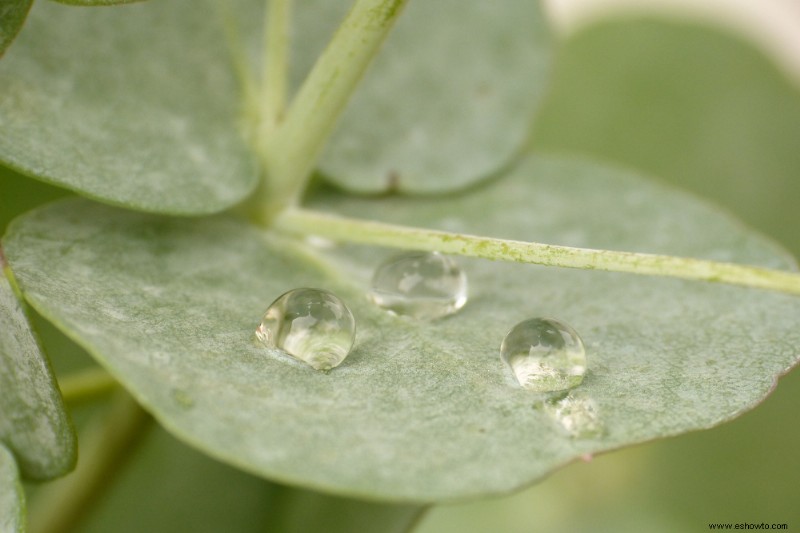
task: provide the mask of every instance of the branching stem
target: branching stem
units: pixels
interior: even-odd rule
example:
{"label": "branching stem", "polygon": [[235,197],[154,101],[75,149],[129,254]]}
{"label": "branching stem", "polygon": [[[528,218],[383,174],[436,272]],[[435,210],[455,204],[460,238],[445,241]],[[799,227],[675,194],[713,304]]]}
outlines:
{"label": "branching stem", "polygon": [[215,4],[225,35],[226,43],[236,79],[239,84],[245,109],[245,115],[258,114],[257,89],[257,82],[247,61],[247,56],[235,17],[228,2],[222,0],[218,0]]}
{"label": "branching stem", "polygon": [[621,272],[707,281],[771,290],[800,295],[800,274],[752,266],[681,257],[606,250],[587,249],[453,233],[342,217],[299,208],[285,210],[275,221],[273,226],[285,232],[319,236],[339,241],[417,250],[438,251],[449,254],[551,266]]}
{"label": "branching stem", "polygon": [[356,0],[354,5],[294,97],[284,117],[275,130],[257,140],[257,148],[265,173],[263,185],[251,203],[254,220],[266,224],[279,211],[287,206],[296,204],[306,187],[310,175],[324,145],[347,102],[355,90],[366,69],[389,33],[407,0]]}
{"label": "branching stem", "polygon": [[288,89],[289,65],[289,48],[291,0],[268,0],[265,25],[262,76],[262,92],[260,96],[261,108],[261,119],[259,136],[263,139],[267,138],[280,121],[285,110]]}

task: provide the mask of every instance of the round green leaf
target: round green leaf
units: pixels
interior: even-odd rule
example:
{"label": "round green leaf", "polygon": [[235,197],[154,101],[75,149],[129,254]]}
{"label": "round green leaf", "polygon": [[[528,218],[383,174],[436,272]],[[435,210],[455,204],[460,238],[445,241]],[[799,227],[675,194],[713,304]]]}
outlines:
{"label": "round green leaf", "polygon": [[9,0],[0,5],[0,56],[1,58],[6,49],[12,42],[23,25],[28,12],[32,4],[32,0]]}
{"label": "round green leaf", "polygon": [[20,481],[16,463],[12,454],[0,443],[0,531],[11,533],[19,533],[25,531],[25,495]]}
{"label": "round green leaf", "polygon": [[[577,457],[718,424],[757,404],[798,357],[798,298],[776,293],[688,281],[462,259],[470,284],[470,301],[457,315],[434,322],[390,316],[366,299],[368,280],[385,253],[351,246],[321,251],[224,217],[191,222],[141,215],[74,200],[33,211],[13,224],[6,239],[7,253],[30,303],[91,352],[173,433],[212,455],[266,477],[351,496],[416,502],[459,499],[504,492],[529,484]],[[687,255],[791,269],[795,265],[784,252],[729,218],[686,196],[624,172],[594,164],[534,157],[505,177],[456,197],[366,200],[320,192],[313,204],[341,212],[458,231],[567,244]],[[546,397],[519,387],[499,359],[499,344],[511,325],[533,316],[551,316],[568,322],[580,332],[588,349],[589,373],[575,393],[595,403],[599,432],[575,438],[541,406]],[[333,290],[351,306],[359,327],[355,348],[343,364],[325,375],[255,343],[253,332],[268,304],[283,291],[303,285]]]}
{"label": "round green leaf", "polygon": [[31,11],[27,26],[12,51],[0,63],[0,161],[18,171],[106,202],[142,210],[178,214],[208,213],[223,210],[244,198],[256,185],[256,173],[252,158],[236,127],[238,92],[230,70],[224,34],[210,15],[215,12],[211,4],[188,6],[180,2],[154,2],[104,9],[79,9],[41,1]]}
{"label": "round green leaf", "polygon": [[[505,2],[501,9],[486,3],[465,4],[457,0],[410,2],[337,126],[320,163],[321,171],[335,184],[357,192],[399,191],[428,193],[459,189],[495,173],[517,155],[526,138],[536,105],[543,94],[550,60],[551,40],[539,2],[524,0]],[[298,28],[295,33],[298,64],[295,73],[302,74],[321,49],[316,39],[330,35],[330,23],[339,20],[345,2],[318,1],[298,6]]]}
{"label": "round green leaf", "polygon": [[76,438],[48,363],[29,324],[22,304],[17,298],[11,284],[4,271],[0,278],[0,391],[0,441],[15,453],[21,470],[26,476],[37,479],[46,479],[61,475],[72,469],[77,458]]}

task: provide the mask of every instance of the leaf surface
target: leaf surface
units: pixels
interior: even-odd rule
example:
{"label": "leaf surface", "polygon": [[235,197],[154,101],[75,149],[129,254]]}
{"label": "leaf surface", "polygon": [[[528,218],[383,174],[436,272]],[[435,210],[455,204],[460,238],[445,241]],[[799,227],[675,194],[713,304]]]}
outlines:
{"label": "leaf surface", "polygon": [[15,170],[100,200],[140,210],[181,214],[196,214],[220,211],[242,200],[256,185],[256,173],[251,156],[237,130],[238,93],[229,64],[224,35],[215,22],[213,4],[205,3],[188,8],[182,2],[153,2],[103,9],[78,9],[49,2],[38,2],[13,50],[0,62],[0,160]]}
{"label": "leaf surface", "polygon": [[[455,317],[424,322],[388,315],[365,299],[369,278],[386,251],[348,246],[322,251],[223,216],[191,222],[125,212],[71,199],[34,211],[12,224],[4,246],[30,304],[90,351],[173,433],[217,458],[276,480],[354,497],[415,502],[450,500],[506,492],[531,483],[577,457],[718,424],[757,404],[798,357],[797,298],[775,293],[687,281],[474,260],[460,260],[470,280],[470,301]],[[311,205],[344,213],[448,230],[564,244],[675,254],[793,269],[795,263],[780,249],[728,217],[687,196],[625,172],[590,163],[557,158],[531,158],[508,175],[464,194],[447,198],[362,200],[321,191]],[[531,316],[552,316],[568,322],[582,335],[588,349],[589,373],[575,393],[595,403],[600,433],[575,438],[541,406],[545,396],[519,388],[499,357],[499,344],[510,327]],[[269,302],[288,289],[307,286],[333,290],[352,308],[359,329],[355,349],[341,366],[325,375],[256,344],[253,332]]]}
{"label": "leaf surface", "polygon": [[19,533],[25,531],[25,495],[19,477],[17,466],[13,455],[0,443],[0,531],[11,533]]}
{"label": "leaf surface", "polygon": [[28,12],[32,4],[32,0],[6,0],[0,7],[0,57],[2,57],[6,49],[14,39],[24,23]]}
{"label": "leaf surface", "polygon": [[[352,191],[373,193],[389,190],[420,193],[440,192],[461,188],[497,172],[517,154],[524,143],[537,104],[544,91],[550,59],[551,39],[539,2],[520,0],[505,2],[502,9],[481,2],[467,5],[457,0],[410,2],[345,112],[321,159],[320,170],[334,183]],[[304,73],[321,49],[321,45],[350,2],[323,0],[298,5],[298,28],[295,34],[295,78]]]}
{"label": "leaf surface", "polygon": [[76,459],[76,438],[48,363],[30,326],[22,304],[17,298],[4,268],[0,280],[0,391],[0,439],[16,456],[21,471],[25,476],[36,479],[47,479],[66,473],[74,466]]}

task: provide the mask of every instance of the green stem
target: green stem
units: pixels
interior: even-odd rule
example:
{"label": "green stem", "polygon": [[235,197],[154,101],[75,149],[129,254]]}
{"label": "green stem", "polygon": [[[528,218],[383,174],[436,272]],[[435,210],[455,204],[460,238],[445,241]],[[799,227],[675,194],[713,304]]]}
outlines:
{"label": "green stem", "polygon": [[303,83],[288,109],[284,119],[275,131],[258,141],[258,149],[265,171],[264,185],[256,194],[254,219],[266,225],[276,213],[288,205],[296,204],[304,189],[318,157],[336,122],[366,69],[389,33],[407,0],[357,0],[354,5]]}
{"label": "green stem", "polygon": [[[237,24],[228,2],[219,0],[215,3],[218,16],[222,24],[225,35],[227,47],[235,75],[240,87],[245,108],[244,112],[245,116],[258,115],[257,86],[252,70],[247,61],[247,54],[243,45]],[[248,134],[253,135],[252,130]]]}
{"label": "green stem", "polygon": [[100,367],[91,367],[65,376],[59,380],[59,385],[63,398],[66,403],[75,404],[90,400],[100,396],[105,395],[113,391],[118,387],[118,383],[110,374]]}
{"label": "green stem", "polygon": [[751,266],[680,257],[629,252],[578,248],[445,232],[341,217],[303,209],[291,208],[279,215],[275,221],[275,227],[287,232],[325,237],[333,240],[416,250],[436,251],[457,255],[561,267],[621,272],[708,281],[771,290],[800,295],[800,274]]}
{"label": "green stem", "polygon": [[81,456],[76,469],[73,473],[42,488],[36,496],[31,507],[29,532],[34,533],[54,533],[70,531],[76,526],[94,500],[99,496],[118,470],[118,466],[127,457],[145,428],[149,418],[133,398],[122,391],[112,405],[110,410],[102,415],[101,424],[92,425],[81,437]]}
{"label": "green stem", "polygon": [[290,25],[291,0],[269,0],[266,12],[262,75],[262,93],[260,99],[262,105],[259,137],[263,139],[267,138],[280,121],[285,110],[288,86],[289,29]]}

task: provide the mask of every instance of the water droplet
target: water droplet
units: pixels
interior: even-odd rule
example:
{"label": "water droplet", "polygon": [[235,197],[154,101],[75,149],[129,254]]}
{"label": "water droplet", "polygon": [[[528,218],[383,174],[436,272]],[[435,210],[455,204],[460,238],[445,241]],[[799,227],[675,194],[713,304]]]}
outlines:
{"label": "water droplet", "polygon": [[546,401],[544,405],[546,412],[571,436],[577,438],[588,438],[600,436],[603,432],[603,427],[600,421],[596,404],[592,399],[585,396],[570,393],[563,396]]}
{"label": "water droplet", "polygon": [[431,319],[445,316],[454,313],[463,307],[467,300],[467,276],[454,260],[437,252],[405,252],[391,257],[379,266],[374,275],[369,296],[374,303],[394,314],[409,316],[419,319]]}
{"label": "water droplet", "polygon": [[299,360],[303,361],[318,370],[327,370],[339,365],[349,353],[353,345],[355,337],[355,320],[350,310],[336,295],[324,290],[308,288],[302,288],[289,291],[280,296],[270,305],[256,331],[257,338],[268,347],[279,349]]}
{"label": "water droplet", "polygon": [[572,327],[558,320],[546,318],[534,318],[519,323],[508,332],[501,345],[501,358],[512,370],[519,384],[527,389],[539,392],[547,392],[571,389],[581,383],[586,369],[586,357],[583,342]]}

